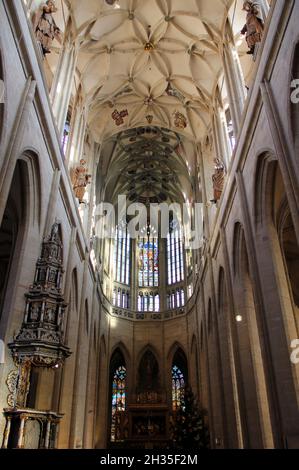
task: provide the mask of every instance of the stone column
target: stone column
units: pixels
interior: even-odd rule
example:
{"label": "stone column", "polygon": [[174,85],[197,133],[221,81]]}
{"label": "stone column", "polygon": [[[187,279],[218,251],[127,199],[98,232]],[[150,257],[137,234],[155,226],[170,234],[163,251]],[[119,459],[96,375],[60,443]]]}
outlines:
{"label": "stone column", "polygon": [[25,417],[21,415],[20,418],[20,423],[19,434],[17,448],[19,449],[23,448],[24,435],[25,423],[26,418]]}
{"label": "stone column", "polygon": [[86,134],[87,121],[86,116],[87,112],[84,106],[82,95],[80,89],[77,94],[76,100],[74,108],[72,115],[71,124],[71,129],[69,141],[67,149],[66,158],[69,168],[79,165],[80,160],[83,156],[84,146],[84,141]]}
{"label": "stone column", "polygon": [[228,169],[230,161],[231,156],[231,152],[228,135],[226,122],[225,117],[224,110],[222,109],[216,103],[214,110],[212,120],[212,128],[215,147],[217,156],[222,160]]}
{"label": "stone column", "polygon": [[224,70],[224,75],[228,94],[228,98],[231,112],[235,136],[237,137],[239,131],[241,118],[243,110],[246,95],[245,90],[245,85],[243,76],[237,51],[231,43],[227,41],[223,48],[222,58]]}
{"label": "stone column", "polygon": [[49,449],[50,438],[51,424],[51,420],[48,420],[46,428],[45,445],[45,449]]}
{"label": "stone column", "polygon": [[52,108],[59,134],[62,137],[64,127],[68,110],[71,94],[74,76],[76,68],[78,53],[78,47],[75,41],[72,39],[70,31],[70,23],[66,29],[64,43],[60,54],[60,58],[54,78],[51,90],[50,97],[52,104]]}
{"label": "stone column", "polygon": [[7,417],[6,425],[4,433],[3,445],[2,446],[3,449],[7,449],[8,448],[8,444],[10,435],[11,425],[11,417]]}
{"label": "stone column", "polygon": [[137,303],[138,289],[138,278],[137,261],[136,256],[137,258],[137,240],[132,239],[131,244],[132,253],[131,260],[131,268],[130,287],[131,285],[130,292],[130,306],[131,310],[136,311],[138,307]]}
{"label": "stone column", "polygon": [[[166,254],[167,250],[166,249],[166,240],[160,237],[159,242],[159,283],[160,289],[159,287],[160,303],[160,312],[161,310],[163,312],[167,310],[167,276],[166,269],[167,271]],[[160,226],[161,228],[161,224],[159,224]],[[160,216],[161,218],[161,213]]]}

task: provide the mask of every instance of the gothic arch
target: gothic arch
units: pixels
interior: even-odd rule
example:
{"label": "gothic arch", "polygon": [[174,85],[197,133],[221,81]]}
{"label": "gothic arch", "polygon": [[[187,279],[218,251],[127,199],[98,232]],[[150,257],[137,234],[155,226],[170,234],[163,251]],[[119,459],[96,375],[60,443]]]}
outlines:
{"label": "gothic arch", "polygon": [[267,389],[266,374],[263,339],[258,321],[256,299],[249,260],[248,250],[243,227],[240,223],[236,223],[234,233],[234,245],[235,249],[234,254],[235,277],[234,288],[236,312],[237,317],[233,321],[237,323],[236,332],[238,355],[240,362],[240,374],[238,378],[241,383],[244,399],[244,407],[242,404],[242,417],[245,448],[262,448],[265,444],[265,438],[268,442],[272,442],[271,420],[269,398],[269,390]]}
{"label": "gothic arch", "polygon": [[186,355],[184,349],[178,346],[177,346],[175,351],[172,357],[172,365],[176,364],[180,369],[183,373],[185,378],[186,383],[188,383],[189,377],[189,371],[188,360]]}
{"label": "gothic arch", "polygon": [[171,364],[172,363],[174,357],[177,352],[178,351],[182,351],[182,352],[187,359],[187,355],[186,352],[184,348],[180,342],[177,341],[173,343],[173,344],[169,349],[167,356],[167,357]]}
{"label": "gothic arch", "polygon": [[138,363],[137,378],[137,392],[150,391],[158,391],[161,389],[161,385],[160,366],[156,355],[151,347],[145,349]]}
{"label": "gothic arch", "polygon": [[[127,406],[128,402],[129,381],[128,372],[128,367],[126,362],[125,357],[120,346],[117,346],[110,358],[109,371],[109,398],[108,402],[109,420],[109,425],[108,442],[113,441],[123,440],[122,437],[118,438],[114,437],[119,433],[121,433],[121,422],[119,422],[117,417],[117,412],[119,408],[119,401],[121,401],[121,407],[120,411],[123,412]],[[122,381],[122,384],[125,380],[125,388],[124,385],[118,390],[122,390],[122,394],[125,398],[125,405],[122,399],[117,398],[113,405],[112,397],[113,393],[113,389],[115,381],[115,375],[119,370],[122,375],[124,378],[123,368],[125,369],[125,377]],[[120,415],[119,419],[121,419]]]}
{"label": "gothic arch", "polygon": [[116,355],[117,351],[123,356],[127,369],[128,370],[130,369],[131,365],[131,356],[127,348],[124,344],[124,343],[120,341],[114,345],[111,351],[110,358],[110,363],[115,353]]}
{"label": "gothic arch", "polygon": [[150,351],[155,357],[159,365],[160,365],[161,361],[161,359],[160,355],[158,351],[152,344],[148,343],[146,346],[142,347],[142,348],[137,355],[136,361],[137,359],[137,364],[139,365],[142,358],[147,351]]}
{"label": "gothic arch", "polygon": [[[254,211],[254,218],[256,225],[261,224],[262,225],[268,221],[272,216],[271,202],[273,195],[270,189],[273,186],[273,181],[275,178],[275,173],[277,164],[277,158],[270,152],[264,152],[258,156],[255,174],[255,188]],[[269,189],[265,191],[265,187]]]}
{"label": "gothic arch", "polygon": [[233,250],[232,255],[234,276],[236,277],[241,276],[244,270],[248,271],[247,259],[244,255],[247,251],[246,252],[245,238],[242,224],[240,222],[236,222],[234,227],[233,244]]}
{"label": "gothic arch", "polygon": [[39,219],[40,212],[38,203],[39,189],[39,176],[36,164],[36,156],[28,153],[17,159],[11,182],[2,219],[0,223],[0,244],[4,252],[1,256],[0,277],[0,300],[1,336],[4,337],[6,332],[9,318],[14,299],[14,291],[20,272],[20,267],[24,256],[26,256],[24,248],[28,238],[30,229]]}
{"label": "gothic arch", "polygon": [[236,403],[234,397],[234,390],[233,379],[236,375],[235,366],[235,362],[231,360],[231,354],[230,347],[232,339],[231,336],[231,328],[230,324],[231,320],[231,316],[225,276],[225,269],[221,266],[219,270],[218,279],[218,293],[217,297],[218,311],[219,346],[221,361],[221,377],[223,394],[223,398],[226,420],[226,425],[224,435],[224,441],[227,448],[237,448],[239,443],[238,439],[237,422],[237,418],[238,410],[235,409]]}

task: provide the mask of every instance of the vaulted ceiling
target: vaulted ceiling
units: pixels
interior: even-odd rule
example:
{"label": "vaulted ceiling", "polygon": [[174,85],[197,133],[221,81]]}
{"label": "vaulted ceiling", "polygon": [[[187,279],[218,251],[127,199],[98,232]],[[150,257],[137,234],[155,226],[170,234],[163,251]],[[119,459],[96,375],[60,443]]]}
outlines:
{"label": "vaulted ceiling", "polygon": [[72,34],[80,48],[77,70],[77,89],[80,85],[89,110],[89,125],[98,141],[123,130],[142,125],[150,125],[164,127],[179,132],[194,141],[199,141],[207,133],[218,87],[223,91],[223,69],[221,54],[229,19],[237,34],[245,20],[241,0],[122,0],[111,5],[104,0],[64,0],[56,14],[58,23],[63,28],[69,10],[71,17]]}
{"label": "vaulted ceiling", "polygon": [[186,142],[177,134],[165,128],[146,126],[124,131],[109,139],[104,143],[101,154],[102,158],[98,173],[98,187],[102,187],[102,193],[98,195],[99,199],[116,203],[119,194],[127,195],[128,202],[140,202],[145,204],[152,203],[175,202],[184,203],[193,195],[192,168],[189,164],[187,156],[192,155],[192,146]]}

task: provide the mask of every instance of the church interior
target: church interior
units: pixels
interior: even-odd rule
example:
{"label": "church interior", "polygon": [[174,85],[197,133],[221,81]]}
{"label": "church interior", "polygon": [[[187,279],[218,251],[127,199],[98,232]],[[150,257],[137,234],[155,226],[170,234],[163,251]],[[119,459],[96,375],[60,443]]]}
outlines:
{"label": "church interior", "polygon": [[299,449],[299,12],[299,0],[9,0],[0,0],[0,447],[11,449]]}

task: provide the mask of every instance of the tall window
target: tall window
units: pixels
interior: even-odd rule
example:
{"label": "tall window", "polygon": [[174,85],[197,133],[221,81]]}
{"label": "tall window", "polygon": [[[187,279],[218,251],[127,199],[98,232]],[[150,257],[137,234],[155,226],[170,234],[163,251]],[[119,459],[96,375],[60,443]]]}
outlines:
{"label": "tall window", "polygon": [[129,309],[130,307],[130,293],[123,290],[114,288],[116,289],[113,290],[113,296],[112,300],[113,302],[113,306],[119,307],[125,309]]}
{"label": "tall window", "polygon": [[175,229],[168,234],[167,241],[167,256],[168,278],[168,285],[175,284],[184,281],[184,257],[183,242],[181,236],[181,232],[179,229]]}
{"label": "tall window", "polygon": [[122,439],[121,432],[122,416],[125,411],[126,407],[126,378],[127,374],[125,366],[119,366],[116,370],[113,376],[112,389],[112,405],[111,428],[111,442],[118,442]]}
{"label": "tall window", "polygon": [[62,146],[63,154],[66,155],[69,140],[70,132],[70,117],[69,114],[64,125],[64,128],[62,140]]}
{"label": "tall window", "polygon": [[126,226],[124,227],[117,227],[115,237],[114,260],[115,281],[122,284],[129,285],[130,281],[130,264],[131,244],[131,240]]}
{"label": "tall window", "polygon": [[232,152],[233,151],[236,145],[236,139],[234,133],[233,123],[232,121],[231,112],[229,108],[228,108],[225,113],[227,125],[228,134],[231,147]]}
{"label": "tall window", "polygon": [[182,289],[176,289],[176,291],[168,294],[167,297],[167,307],[169,310],[172,309],[180,308],[185,306],[185,291],[182,287]]}
{"label": "tall window", "polygon": [[183,373],[177,365],[173,365],[172,370],[172,397],[173,411],[177,411],[183,407],[184,405],[184,400],[185,382],[184,375]]}
{"label": "tall window", "polygon": [[145,238],[140,238],[138,244],[138,271],[139,287],[157,287],[159,284],[159,258],[158,239],[155,237],[149,236]]}
{"label": "tall window", "polygon": [[150,294],[146,293],[140,293],[138,296],[138,311],[141,312],[159,312],[160,308],[160,298],[159,294],[155,294],[151,293]]}

